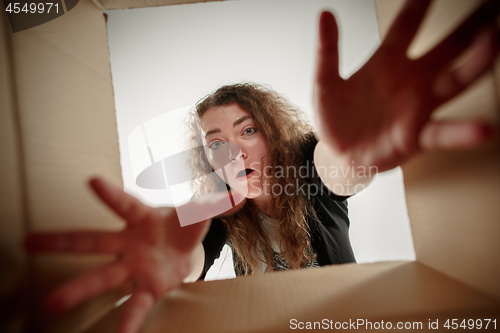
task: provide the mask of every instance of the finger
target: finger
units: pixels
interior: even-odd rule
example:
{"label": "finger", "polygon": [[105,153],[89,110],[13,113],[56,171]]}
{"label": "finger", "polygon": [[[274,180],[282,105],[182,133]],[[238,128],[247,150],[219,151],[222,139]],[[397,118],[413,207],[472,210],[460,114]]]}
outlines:
{"label": "finger", "polygon": [[495,28],[490,28],[484,30],[476,39],[471,49],[471,54],[464,63],[455,69],[447,69],[437,76],[434,83],[434,92],[437,97],[441,98],[443,102],[454,97],[487,71],[491,68],[498,52],[497,41],[498,35]]}
{"label": "finger", "polygon": [[175,209],[181,226],[185,226],[204,221],[216,217],[231,214],[235,212],[244,205],[245,198],[241,193],[235,192],[227,192],[225,191],[204,196],[195,199],[182,206],[176,207]]}
{"label": "finger", "polygon": [[451,150],[471,148],[484,143],[492,137],[495,131],[492,126],[479,121],[455,121],[441,122],[435,121],[427,124],[422,130],[419,137],[419,142],[421,149],[429,151],[432,150]]}
{"label": "finger", "polygon": [[408,47],[412,41],[417,31],[429,5],[432,0],[408,0],[405,4],[392,24],[383,42],[386,45],[390,45],[393,49],[397,49],[405,53]]}
{"label": "finger", "polygon": [[103,266],[91,271],[53,291],[49,296],[47,300],[47,305],[50,310],[57,312],[62,312],[72,308],[86,300],[119,286],[126,282],[129,276],[128,270],[125,265],[118,263],[112,263]]}
{"label": "finger", "polygon": [[90,186],[94,191],[102,200],[105,203],[118,215],[124,219],[128,224],[137,224],[146,218],[152,212],[152,208],[143,204],[141,201],[123,191],[122,189],[114,185],[108,181],[101,178],[94,178],[89,181]]}
{"label": "finger", "polygon": [[119,328],[117,333],[138,333],[146,316],[155,303],[154,297],[150,293],[143,291],[138,290],[133,293],[129,300],[125,302],[121,320]]}
{"label": "finger", "polygon": [[120,252],[123,248],[123,238],[120,233],[111,232],[76,231],[78,232],[46,233],[41,233],[31,234],[26,237],[24,245],[29,252],[70,252],[93,253],[102,253],[107,254]]}
{"label": "finger", "polygon": [[340,80],[339,71],[338,40],[338,30],[335,18],[332,13],[326,11],[321,13],[319,24],[319,44],[317,54],[317,59],[316,78],[317,82],[320,86],[329,85]]}
{"label": "finger", "polygon": [[482,27],[489,26],[494,26],[496,18],[500,11],[500,1],[487,1],[473,14],[464,22],[450,35],[420,59],[427,66],[433,69],[444,67],[446,66],[466,49],[470,44],[474,37]]}

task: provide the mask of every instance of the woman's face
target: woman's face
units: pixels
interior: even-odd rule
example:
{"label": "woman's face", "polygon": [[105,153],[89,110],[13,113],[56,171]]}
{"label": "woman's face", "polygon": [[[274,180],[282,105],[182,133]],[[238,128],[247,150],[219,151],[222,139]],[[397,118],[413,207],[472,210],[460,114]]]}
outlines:
{"label": "woman's face", "polygon": [[244,194],[247,198],[252,199],[259,197],[263,194],[262,176],[266,166],[270,166],[270,158],[267,143],[263,135],[256,126],[251,115],[237,104],[233,103],[228,105],[210,108],[201,117],[202,132],[204,143],[208,148],[207,155],[214,170],[232,189]]}

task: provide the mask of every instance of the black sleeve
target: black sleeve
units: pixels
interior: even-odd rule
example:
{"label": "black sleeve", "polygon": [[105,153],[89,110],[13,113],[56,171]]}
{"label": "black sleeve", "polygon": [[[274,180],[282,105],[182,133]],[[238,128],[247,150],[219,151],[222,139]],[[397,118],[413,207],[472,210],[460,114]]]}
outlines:
{"label": "black sleeve", "polygon": [[[328,189],[321,180],[317,172],[316,168],[314,164],[314,151],[318,141],[312,132],[307,135],[307,141],[305,146],[303,150],[304,158],[304,163],[303,165],[307,167],[308,178],[308,182],[312,185],[317,186],[318,194],[328,196],[331,200],[338,201],[345,201],[350,196],[343,196],[337,195]],[[317,188],[312,187],[310,192],[312,192]]]}
{"label": "black sleeve", "polygon": [[308,200],[312,200],[316,217],[311,216],[307,218],[311,231],[312,245],[317,255],[317,259],[320,266],[355,262],[355,258],[351,246],[349,238],[349,230],[350,222],[348,217],[347,196],[339,196],[330,191],[322,182],[315,168],[313,159],[315,146],[318,142],[312,133],[310,133],[308,139],[305,149],[303,150],[304,158],[303,166],[307,167],[308,173],[307,182],[310,187],[307,192],[308,194]]}
{"label": "black sleeve", "polygon": [[203,242],[203,245],[205,253],[205,259],[204,266],[202,274],[199,279],[204,279],[207,272],[213,264],[216,259],[218,259],[223,248],[226,243],[226,230],[224,225],[222,221],[218,219],[214,219],[211,223],[209,230]]}

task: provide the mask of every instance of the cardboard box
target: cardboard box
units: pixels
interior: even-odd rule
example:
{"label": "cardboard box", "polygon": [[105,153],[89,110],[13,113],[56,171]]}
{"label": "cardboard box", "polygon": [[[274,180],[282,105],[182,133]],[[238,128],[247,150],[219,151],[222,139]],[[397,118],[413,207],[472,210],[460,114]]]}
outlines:
{"label": "cardboard box", "polygon": [[[90,175],[100,174],[116,182],[121,182],[118,145],[104,10],[198,2],[157,0],[145,1],[82,0],[69,13],[35,28],[12,34],[5,14],[0,14],[0,147],[2,155],[0,166],[0,284],[2,331],[11,332],[110,332],[115,327],[121,308],[112,310],[116,300],[129,292],[130,286],[125,286],[97,298],[64,315],[55,316],[44,313],[40,303],[49,288],[89,268],[110,259],[105,257],[76,257],[67,255],[27,257],[21,246],[26,232],[86,228],[119,229],[122,223],[92,197],[85,184]],[[143,332],[282,332],[316,322],[333,329],[353,328],[372,330],[383,321],[392,325],[421,323],[422,330],[431,330],[437,319],[441,331],[446,320],[479,319],[497,319],[495,324],[500,326],[500,149],[497,141],[483,147],[469,151],[422,154],[403,167],[408,208],[417,258],[415,262],[386,262],[370,264],[351,264],[218,281],[189,284],[169,293],[147,318]],[[500,70],[497,65],[495,72],[485,76],[464,94],[442,108],[435,116],[439,118],[455,118],[478,117],[498,123],[498,93]],[[412,55],[422,54],[447,33],[478,5],[479,1],[440,0],[435,2],[411,50]],[[398,0],[375,0],[382,36],[402,3]]]}

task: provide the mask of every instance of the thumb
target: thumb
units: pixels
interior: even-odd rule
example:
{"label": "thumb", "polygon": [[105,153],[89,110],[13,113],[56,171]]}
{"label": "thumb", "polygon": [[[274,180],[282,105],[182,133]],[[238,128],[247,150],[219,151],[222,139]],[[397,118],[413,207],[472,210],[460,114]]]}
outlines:
{"label": "thumb", "polygon": [[436,121],[428,123],[422,130],[419,136],[419,145],[422,150],[452,150],[472,148],[484,143],[494,136],[495,130],[493,126],[480,121],[470,120],[466,121]]}
{"label": "thumb", "polygon": [[337,82],[340,78],[339,71],[338,38],[338,30],[336,21],[334,15],[329,12],[325,11],[321,13],[319,24],[319,43],[317,52],[316,69],[316,82],[321,86]]}

